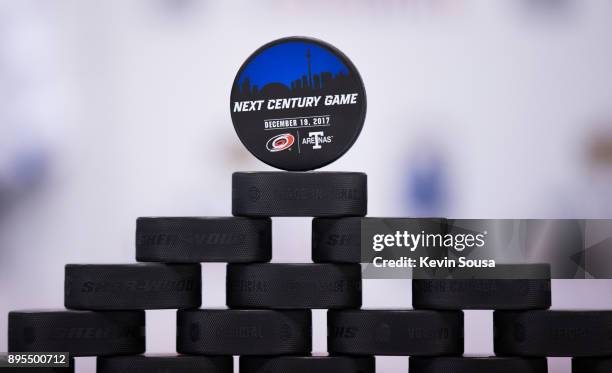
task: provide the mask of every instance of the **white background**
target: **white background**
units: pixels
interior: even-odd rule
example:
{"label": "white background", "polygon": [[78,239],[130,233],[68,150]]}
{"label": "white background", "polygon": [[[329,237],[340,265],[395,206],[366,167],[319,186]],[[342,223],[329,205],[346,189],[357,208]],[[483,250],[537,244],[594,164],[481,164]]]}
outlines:
{"label": "white background", "polygon": [[[229,215],[232,171],[269,169],[245,151],[234,132],[229,115],[229,92],[236,71],[249,54],[264,43],[283,36],[304,35],[322,38],[343,50],[359,68],[368,94],[368,117],[360,139],[343,158],[324,169],[368,172],[370,216],[432,215],[469,218],[530,218],[612,217],[612,161],[593,156],[593,144],[612,145],[612,1],[531,0],[497,1],[389,0],[237,1],[154,0],[118,1],[0,1],[0,192],[6,195],[0,202],[0,335],[5,336],[8,310],[62,306],[64,263],[134,261],[134,218],[152,215]],[[610,281],[556,281],[553,287],[554,308],[612,308]],[[310,260],[310,219],[274,219],[274,262]],[[410,307],[410,282],[373,280],[364,284],[364,307]],[[147,313],[148,352],[174,352],[175,311],[155,311]],[[492,353],[492,312],[466,312],[466,354]],[[224,265],[203,265],[204,306],[224,306]],[[411,179],[433,167],[443,176],[436,184],[440,191],[434,202],[418,200]],[[325,351],[325,312],[315,311],[314,351]],[[379,373],[406,372],[407,358],[377,358]],[[569,359],[551,359],[551,372],[569,372]],[[78,359],[78,372],[93,372],[94,359]],[[34,166],[26,162],[26,177],[21,172],[23,154],[32,155]],[[0,351],[6,350],[6,338],[1,337]]]}

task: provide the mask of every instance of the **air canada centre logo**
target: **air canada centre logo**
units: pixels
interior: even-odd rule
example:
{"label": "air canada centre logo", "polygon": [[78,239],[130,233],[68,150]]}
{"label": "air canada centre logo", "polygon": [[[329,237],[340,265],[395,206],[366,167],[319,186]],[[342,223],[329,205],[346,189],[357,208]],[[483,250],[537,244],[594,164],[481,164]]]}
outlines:
{"label": "air canada centre logo", "polygon": [[269,152],[277,152],[282,151],[288,149],[295,143],[295,138],[292,134],[286,133],[284,134],[277,135],[269,139],[266,144],[266,147]]}
{"label": "air canada centre logo", "polygon": [[365,119],[366,103],[365,90],[360,76],[352,62],[341,52],[329,44],[319,40],[301,37],[291,37],[273,41],[256,50],[243,64],[235,78],[230,97],[230,110],[234,127],[240,139],[250,152],[265,163],[277,168],[294,171],[312,170],[327,165],[342,156],[354,143],[358,137]]}

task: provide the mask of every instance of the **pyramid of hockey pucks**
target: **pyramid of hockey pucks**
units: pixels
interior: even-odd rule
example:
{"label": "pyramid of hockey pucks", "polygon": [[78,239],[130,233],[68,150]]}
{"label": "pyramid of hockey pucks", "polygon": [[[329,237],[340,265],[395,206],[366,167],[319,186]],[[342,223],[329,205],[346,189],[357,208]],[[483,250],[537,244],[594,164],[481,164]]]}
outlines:
{"label": "pyramid of hockey pucks", "polygon": [[[8,338],[10,352],[68,352],[71,357],[96,356],[98,373],[160,372],[169,373],[233,373],[233,356],[239,356],[240,373],[374,373],[376,355],[410,356],[410,373],[542,373],[547,372],[546,356],[574,356],[574,371],[579,373],[612,372],[612,341],[611,337],[612,311],[550,311],[550,267],[543,265],[508,264],[499,268],[512,273],[547,272],[542,278],[478,279],[413,279],[413,310],[362,309],[361,222],[367,211],[367,175],[357,172],[312,172],[342,156],[357,139],[365,119],[365,91],[359,73],[347,57],[331,45],[315,39],[292,37],[274,41],[257,50],[241,67],[233,85],[230,108],[235,129],[244,145],[260,160],[284,171],[266,172],[235,172],[232,179],[232,217],[140,217],[136,223],[136,264],[67,264],[65,270],[65,310],[10,311]],[[312,217],[312,263],[272,263],[272,217]],[[494,309],[496,356],[468,357],[463,356],[463,310]],[[177,309],[176,350],[165,355],[146,355],[145,310]],[[226,309],[202,309],[201,262],[227,262]],[[328,352],[312,354],[312,309],[327,309]],[[31,368],[37,371],[73,372],[72,361],[69,368]],[[434,219],[442,231],[453,224],[443,219]],[[276,246],[273,251],[290,249]]]}

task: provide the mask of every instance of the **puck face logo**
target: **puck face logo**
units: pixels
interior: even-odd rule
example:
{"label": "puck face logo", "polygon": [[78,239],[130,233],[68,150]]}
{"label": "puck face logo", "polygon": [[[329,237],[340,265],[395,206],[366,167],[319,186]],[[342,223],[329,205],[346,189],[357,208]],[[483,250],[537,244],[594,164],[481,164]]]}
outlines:
{"label": "puck face logo", "polygon": [[363,83],[356,68],[346,56],[334,47],[322,41],[301,37],[291,37],[273,41],[254,52],[241,67],[234,81],[230,101],[230,108],[233,124],[240,139],[250,152],[265,163],[280,169],[296,171],[312,170],[327,165],[342,156],[355,142],[363,126],[366,110],[366,97]]}
{"label": "puck face logo", "polygon": [[332,141],[332,136],[325,136],[325,133],[322,131],[318,132],[309,132],[308,134],[308,138],[304,140],[304,143],[307,144],[312,145],[312,149],[322,149],[322,144],[327,143],[331,143]]}
{"label": "puck face logo", "polygon": [[295,137],[291,134],[286,133],[284,134],[276,135],[268,140],[266,147],[270,152],[277,152],[292,148],[291,147],[295,141]]}

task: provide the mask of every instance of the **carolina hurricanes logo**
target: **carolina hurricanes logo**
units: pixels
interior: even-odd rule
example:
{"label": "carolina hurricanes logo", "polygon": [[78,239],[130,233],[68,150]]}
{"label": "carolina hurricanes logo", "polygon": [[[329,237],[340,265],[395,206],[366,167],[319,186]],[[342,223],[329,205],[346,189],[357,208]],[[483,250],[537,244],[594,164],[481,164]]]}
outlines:
{"label": "carolina hurricanes logo", "polygon": [[284,134],[277,135],[269,139],[266,144],[268,151],[273,152],[277,152],[285,150],[291,147],[295,141],[295,137],[291,134],[288,133]]}

